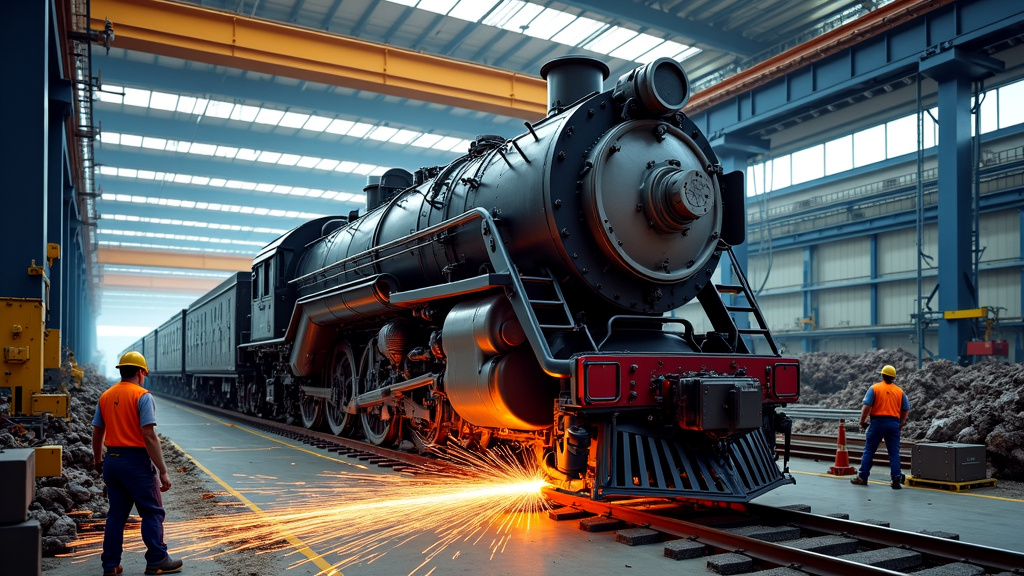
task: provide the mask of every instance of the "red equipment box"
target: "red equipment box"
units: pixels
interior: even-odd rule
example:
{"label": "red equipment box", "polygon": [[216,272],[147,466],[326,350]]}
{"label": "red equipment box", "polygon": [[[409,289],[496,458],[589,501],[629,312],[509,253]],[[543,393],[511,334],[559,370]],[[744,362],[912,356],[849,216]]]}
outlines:
{"label": "red equipment box", "polygon": [[971,341],[967,342],[967,355],[986,356],[994,355],[1001,356],[1008,356],[1008,342],[1003,339],[998,341]]}

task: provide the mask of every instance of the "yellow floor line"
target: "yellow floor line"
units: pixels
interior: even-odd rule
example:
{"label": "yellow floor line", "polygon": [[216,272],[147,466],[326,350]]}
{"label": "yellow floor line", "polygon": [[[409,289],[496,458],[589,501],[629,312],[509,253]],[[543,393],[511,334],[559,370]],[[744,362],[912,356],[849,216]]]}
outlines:
{"label": "yellow floor line", "polygon": [[[326,576],[344,576],[341,572],[337,570],[320,555],[316,553],[300,539],[284,531],[283,536],[297,551],[305,556]],[[232,495],[261,517],[272,521],[272,518],[256,505],[220,478],[172,441],[167,440],[182,453],[200,469]]]}
{"label": "yellow floor line", "polygon": [[[1012,502],[1019,503],[1024,503],[1024,499],[1020,499],[975,493],[967,491],[956,491],[958,492],[920,486],[904,486],[905,489],[922,490],[928,490],[953,495],[960,495]],[[837,476],[825,473],[821,473],[792,470],[789,471],[794,474],[799,474],[823,477],[843,479],[847,479],[850,477],[844,476]],[[876,481],[868,480],[872,484],[889,485],[889,481]]]}

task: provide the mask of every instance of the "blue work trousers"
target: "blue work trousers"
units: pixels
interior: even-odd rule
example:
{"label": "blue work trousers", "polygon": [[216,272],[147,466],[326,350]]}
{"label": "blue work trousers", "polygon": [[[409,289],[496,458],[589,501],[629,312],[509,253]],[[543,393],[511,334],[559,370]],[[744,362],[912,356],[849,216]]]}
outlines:
{"label": "blue work trousers", "polygon": [[145,448],[109,448],[103,463],[103,475],[107,490],[109,505],[105,528],[101,560],[105,572],[112,572],[121,562],[125,525],[133,505],[141,517],[141,535],[147,550],[145,557],[148,564],[157,564],[167,556],[167,547],[164,541],[163,521],[165,517],[157,471]]}
{"label": "blue work trousers", "polygon": [[900,479],[902,475],[900,464],[900,428],[899,419],[894,417],[872,417],[866,435],[859,476],[864,479],[868,479],[872,465],[872,461],[881,441],[884,440],[890,463],[891,479]]}

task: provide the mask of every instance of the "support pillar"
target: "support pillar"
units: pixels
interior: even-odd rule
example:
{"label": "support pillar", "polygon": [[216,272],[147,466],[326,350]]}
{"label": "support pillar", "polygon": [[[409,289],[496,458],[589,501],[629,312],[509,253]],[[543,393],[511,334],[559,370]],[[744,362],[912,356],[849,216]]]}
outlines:
{"label": "support pillar", "polygon": [[6,6],[8,21],[18,24],[7,28],[8,45],[19,47],[17,57],[8,58],[6,77],[18,79],[18,88],[0,91],[0,108],[11,112],[5,116],[7,133],[18,135],[18,145],[7,147],[0,157],[0,173],[4,174],[4,193],[5,205],[0,212],[0,229],[4,230],[5,244],[0,253],[0,278],[3,278],[0,293],[3,297],[42,299],[46,296],[43,275],[28,273],[34,259],[37,267],[46,267],[47,209],[46,183],[48,164],[48,86],[51,43],[48,37],[51,26],[49,18],[52,7],[50,2],[13,2]]}
{"label": "support pillar", "polygon": [[[972,194],[971,102],[973,81],[1003,68],[1002,62],[983,55],[966,53],[956,48],[950,48],[922,60],[919,68],[922,73],[938,82],[938,225],[939,307],[944,312],[978,307],[977,288],[971,280],[972,268],[972,232],[971,228]],[[954,361],[963,360],[966,342],[971,337],[971,327],[968,321],[942,319],[939,323],[939,357]]]}

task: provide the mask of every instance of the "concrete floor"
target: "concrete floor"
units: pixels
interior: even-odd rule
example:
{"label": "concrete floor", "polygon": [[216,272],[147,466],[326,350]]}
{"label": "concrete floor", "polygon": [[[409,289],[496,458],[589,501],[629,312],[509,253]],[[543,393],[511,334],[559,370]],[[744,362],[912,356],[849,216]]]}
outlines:
{"label": "concrete floor", "polygon": [[[651,574],[664,572],[706,574],[706,560],[674,561],[664,557],[660,544],[632,547],[614,542],[614,533],[590,533],[578,530],[575,520],[558,523],[536,514],[528,524],[511,529],[509,539],[494,553],[491,534],[476,541],[458,541],[428,560],[423,551],[438,540],[432,533],[406,535],[410,539],[374,561],[343,565],[332,574],[360,575],[441,574],[535,575],[552,574]],[[197,462],[210,476],[198,484],[226,505],[243,498],[250,510],[265,510],[278,500],[309,492],[318,479],[352,473],[390,475],[394,472],[278,437],[267,435],[160,399],[157,430]],[[790,464],[798,483],[774,491],[755,500],[768,505],[808,504],[818,514],[848,513],[851,520],[887,520],[893,528],[911,531],[931,530],[957,533],[963,541],[1024,552],[1024,500],[994,497],[986,489],[957,493],[919,488],[891,489],[886,482],[854,487],[846,478],[824,474],[830,464],[801,459]],[[187,559],[184,574],[234,576],[315,575],[343,560],[330,552],[336,544],[329,540],[307,546],[305,542],[293,541],[290,556],[278,551],[251,558],[254,552],[241,552],[244,562],[235,554],[212,560],[199,555]],[[98,557],[44,559],[44,573],[55,576],[101,573]],[[188,511],[177,509],[171,504],[190,495],[175,493],[174,487],[166,497],[169,525],[189,516]],[[146,564],[140,552],[126,552],[122,563],[128,576],[142,573]],[[167,542],[173,554],[186,545],[175,541],[169,532]]]}

